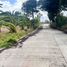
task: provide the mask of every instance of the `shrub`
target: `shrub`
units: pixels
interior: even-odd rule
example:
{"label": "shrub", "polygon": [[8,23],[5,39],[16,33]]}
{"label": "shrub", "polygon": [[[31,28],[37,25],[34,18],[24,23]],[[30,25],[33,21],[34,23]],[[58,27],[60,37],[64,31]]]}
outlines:
{"label": "shrub", "polygon": [[53,22],[49,25],[53,28],[62,30],[62,26],[63,28],[66,24],[67,26],[67,17],[66,17],[62,15],[58,15],[55,20],[55,22]]}
{"label": "shrub", "polygon": [[40,23],[38,19],[39,18],[34,18],[36,19],[31,20],[33,28],[35,29],[39,27]]}
{"label": "shrub", "polygon": [[67,17],[63,16],[64,15],[59,15],[58,17],[57,15],[56,22],[56,27],[59,27],[60,28],[66,24],[67,24]]}
{"label": "shrub", "polygon": [[50,25],[50,27],[56,29],[57,27],[56,28],[56,23],[55,22],[51,22]]}
{"label": "shrub", "polygon": [[63,32],[64,31],[66,34],[67,32],[67,24],[65,26],[64,24],[61,28]]}
{"label": "shrub", "polygon": [[19,20],[19,25],[22,29],[26,28],[24,27],[31,28],[31,22],[28,18],[24,17],[23,19],[23,16],[20,22]]}
{"label": "shrub", "polygon": [[17,41],[13,39],[9,39],[8,41],[3,44],[5,45],[0,46],[1,47],[9,48],[16,45],[13,45],[17,43]]}
{"label": "shrub", "polygon": [[16,29],[15,25],[13,23],[7,22],[2,24],[9,27],[11,33],[16,33],[17,32]]}
{"label": "shrub", "polygon": [[[26,35],[26,32],[22,30],[20,30],[16,33],[0,33],[0,48],[10,47],[15,46],[17,46],[17,41],[22,38],[22,37]],[[15,43],[16,43],[16,44],[15,45]]]}

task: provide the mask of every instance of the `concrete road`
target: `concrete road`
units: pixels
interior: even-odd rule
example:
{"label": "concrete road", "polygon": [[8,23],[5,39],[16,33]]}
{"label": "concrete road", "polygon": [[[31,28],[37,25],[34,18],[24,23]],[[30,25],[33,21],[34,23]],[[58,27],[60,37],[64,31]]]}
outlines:
{"label": "concrete road", "polygon": [[62,33],[61,31],[55,30],[48,28],[44,28],[44,29],[38,32],[38,33],[33,36],[32,36],[22,44],[23,46],[21,48],[17,47],[18,48],[13,48],[3,51],[0,55],[0,67],[67,67],[67,34]]}

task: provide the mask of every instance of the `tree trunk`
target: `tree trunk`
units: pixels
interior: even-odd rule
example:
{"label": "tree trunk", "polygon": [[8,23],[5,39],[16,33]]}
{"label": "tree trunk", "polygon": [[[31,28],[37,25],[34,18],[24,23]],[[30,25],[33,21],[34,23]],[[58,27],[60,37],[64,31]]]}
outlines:
{"label": "tree trunk", "polygon": [[34,20],[34,13],[32,11],[32,17]]}
{"label": "tree trunk", "polygon": [[34,25],[34,13],[32,11],[32,18],[33,18],[32,22],[33,30],[35,28]]}

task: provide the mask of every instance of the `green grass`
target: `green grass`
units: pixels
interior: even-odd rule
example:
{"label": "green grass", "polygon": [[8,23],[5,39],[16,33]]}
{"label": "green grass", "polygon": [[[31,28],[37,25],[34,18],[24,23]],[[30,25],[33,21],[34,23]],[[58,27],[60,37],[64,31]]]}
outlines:
{"label": "green grass", "polygon": [[13,43],[15,43],[22,37],[27,34],[25,31],[20,31],[16,33],[0,33],[0,48],[8,48],[13,46]]}

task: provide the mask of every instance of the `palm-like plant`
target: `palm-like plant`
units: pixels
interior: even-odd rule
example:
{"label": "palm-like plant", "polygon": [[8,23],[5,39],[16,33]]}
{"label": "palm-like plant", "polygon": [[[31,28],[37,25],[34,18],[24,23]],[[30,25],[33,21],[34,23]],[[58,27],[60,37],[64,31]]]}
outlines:
{"label": "palm-like plant", "polygon": [[[2,8],[2,4],[0,4],[0,8]],[[1,23],[0,25],[0,33],[1,31]],[[1,9],[0,12],[2,12]]]}

